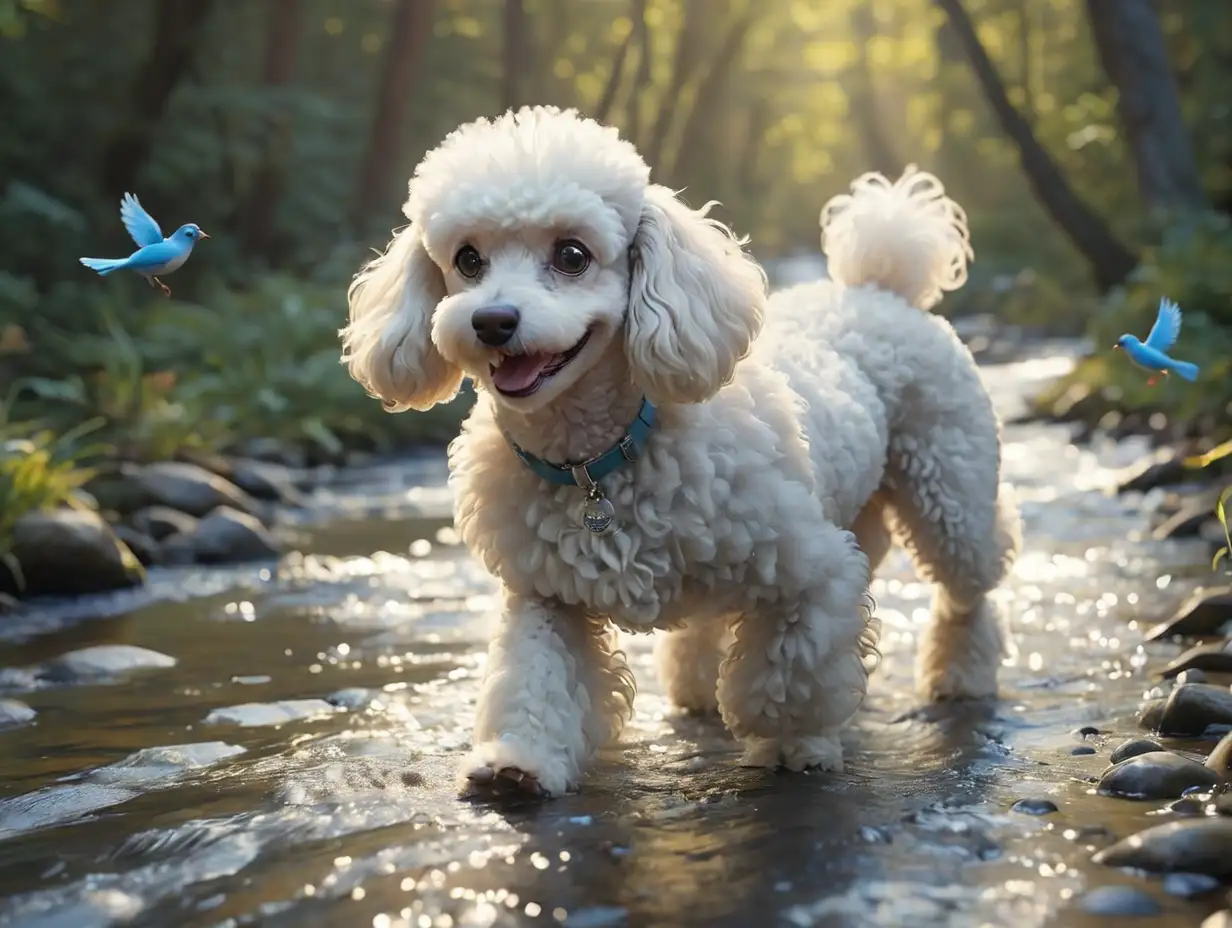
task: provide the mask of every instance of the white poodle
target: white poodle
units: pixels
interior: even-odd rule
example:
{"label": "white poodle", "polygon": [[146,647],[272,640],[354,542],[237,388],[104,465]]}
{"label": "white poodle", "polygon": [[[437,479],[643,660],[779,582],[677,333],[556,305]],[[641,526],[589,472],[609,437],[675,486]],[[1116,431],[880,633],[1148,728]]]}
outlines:
{"label": "white poodle", "polygon": [[425,157],[410,182],[406,227],[358,275],[349,291],[350,321],[341,334],[349,373],[392,411],[423,410],[452,398],[468,375],[480,397],[449,453],[462,539],[504,586],[503,619],[490,648],[470,752],[459,782],[471,792],[559,795],[577,784],[589,757],[618,735],[631,710],[635,686],[614,631],[659,632],[657,662],[672,701],[689,711],[718,711],[753,765],[841,769],[839,733],[863,700],[879,634],[868,596],[869,576],[895,537],[910,550],[921,573],[939,585],[917,660],[920,692],[930,699],[994,695],[1002,641],[988,593],[1004,578],[1020,543],[1017,510],[999,490],[999,423],[970,356],[945,321],[924,311],[965,280],[970,250],[964,214],[931,175],[909,171],[897,184],[869,173],[822,213],[823,243],[833,281],[803,285],[767,298],[764,274],[725,227],[650,181],[646,162],[616,132],[572,112],[534,107],[462,126]]}

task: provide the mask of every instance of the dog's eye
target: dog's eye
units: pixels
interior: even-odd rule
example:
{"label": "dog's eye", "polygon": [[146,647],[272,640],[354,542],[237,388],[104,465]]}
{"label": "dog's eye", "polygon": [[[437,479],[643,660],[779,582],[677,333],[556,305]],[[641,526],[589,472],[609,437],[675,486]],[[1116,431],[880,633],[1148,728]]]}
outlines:
{"label": "dog's eye", "polygon": [[464,245],[456,253],[454,259],[454,265],[459,274],[466,278],[473,279],[482,271],[484,262],[479,252],[472,245]]}
{"label": "dog's eye", "polygon": [[591,262],[591,255],[581,243],[575,240],[565,240],[557,244],[553,255],[552,266],[555,270],[568,276],[578,276],[585,272]]}

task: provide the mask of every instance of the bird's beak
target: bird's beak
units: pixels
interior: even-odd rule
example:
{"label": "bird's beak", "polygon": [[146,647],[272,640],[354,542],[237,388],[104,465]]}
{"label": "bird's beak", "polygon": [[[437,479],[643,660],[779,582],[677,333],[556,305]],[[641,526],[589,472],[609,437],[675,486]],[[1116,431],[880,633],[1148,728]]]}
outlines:
{"label": "bird's beak", "polygon": [[203,231],[199,231],[199,235],[201,239],[209,239],[210,237],[208,234]]}
{"label": "bird's beak", "polygon": [[1120,346],[1119,344],[1114,344],[1112,347],[1113,350],[1117,350],[1121,347]]}

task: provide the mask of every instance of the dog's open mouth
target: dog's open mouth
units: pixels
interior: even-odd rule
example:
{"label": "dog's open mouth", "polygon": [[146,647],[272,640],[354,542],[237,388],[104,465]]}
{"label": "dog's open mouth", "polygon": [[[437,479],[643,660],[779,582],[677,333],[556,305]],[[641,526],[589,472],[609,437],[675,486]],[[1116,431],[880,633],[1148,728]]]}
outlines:
{"label": "dog's open mouth", "polygon": [[503,395],[511,397],[527,397],[538,391],[542,385],[562,370],[583,350],[591,335],[589,328],[581,339],[572,347],[563,352],[553,353],[539,352],[505,356],[500,363],[491,365],[490,369],[494,387]]}

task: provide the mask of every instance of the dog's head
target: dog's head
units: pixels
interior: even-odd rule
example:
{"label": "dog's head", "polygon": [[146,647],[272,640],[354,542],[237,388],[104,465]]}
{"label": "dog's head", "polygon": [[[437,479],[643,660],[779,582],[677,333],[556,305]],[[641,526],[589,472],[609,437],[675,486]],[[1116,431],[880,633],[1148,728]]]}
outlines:
{"label": "dog's head", "polygon": [[621,339],[634,381],[655,402],[699,402],[714,394],[729,378],[761,327],[766,295],[765,276],[724,226],[681,203],[669,189],[649,184],[649,169],[633,147],[612,130],[572,112],[536,107],[462,126],[426,156],[415,171],[404,211],[411,223],[396,234],[388,249],[361,269],[349,290],[350,322],[342,331],[344,359],[352,376],[393,410],[425,409],[454,397],[465,374],[503,403],[526,412],[545,406],[575,383],[616,339]]}

